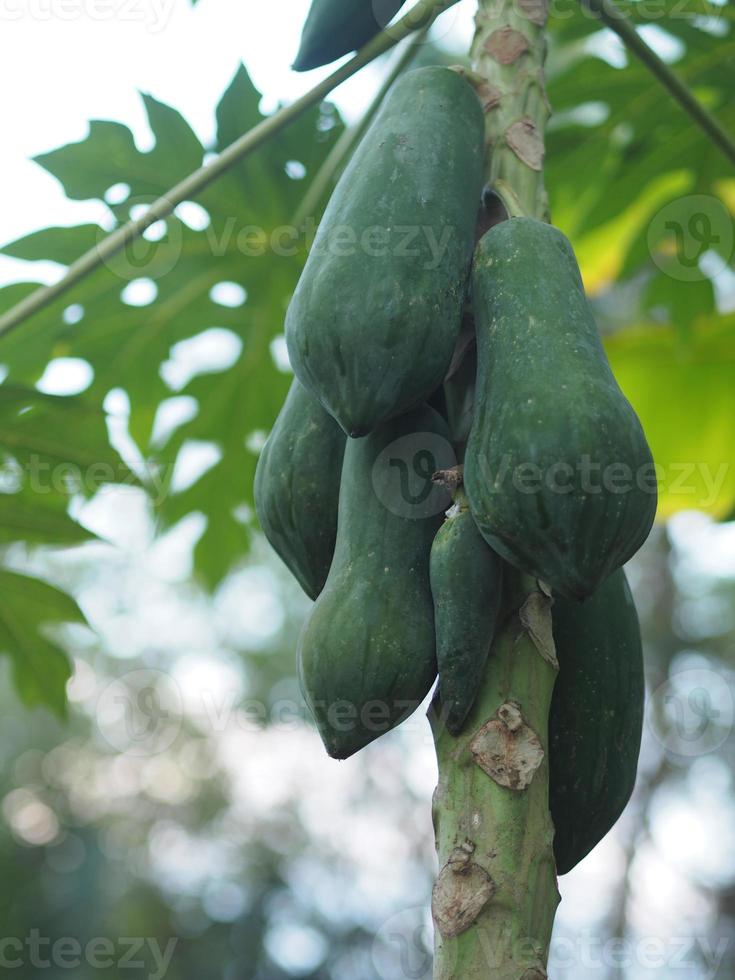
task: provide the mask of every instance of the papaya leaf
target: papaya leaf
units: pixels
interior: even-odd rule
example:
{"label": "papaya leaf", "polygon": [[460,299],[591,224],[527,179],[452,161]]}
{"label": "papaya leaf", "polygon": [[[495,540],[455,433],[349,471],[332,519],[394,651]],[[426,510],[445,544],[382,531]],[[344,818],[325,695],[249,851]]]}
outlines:
{"label": "papaya leaf", "polygon": [[38,705],[46,706],[63,718],[66,709],[65,686],[71,672],[68,658],[62,649],[45,634],[48,627],[71,623],[86,624],[84,616],[72,598],[53,586],[39,579],[0,569],[0,653],[11,658],[15,686],[23,702],[30,707]]}
{"label": "papaya leaf", "polygon": [[0,451],[4,459],[6,475],[10,477],[16,474],[20,485],[40,501],[44,498],[68,499],[72,494],[80,493],[89,497],[107,483],[136,483],[136,478],[109,444],[104,414],[99,407],[79,397],[52,396],[24,386],[7,382],[0,385]]}
{"label": "papaya leaf", "polygon": [[0,492],[0,545],[18,542],[34,545],[68,546],[79,544],[95,539],[95,535],[73,520],[69,515],[64,504],[53,498],[43,497],[26,489],[15,493]]}
{"label": "papaya leaf", "polygon": [[82,254],[95,246],[106,233],[98,225],[88,224],[75,226],[48,228],[38,232],[34,232],[6,246],[3,250],[4,254],[27,261],[46,260],[68,265]]}
{"label": "papaya leaf", "polygon": [[[15,544],[54,546],[73,546],[95,539],[95,535],[76,522],[67,512],[71,498],[78,495],[89,497],[108,483],[136,483],[136,479],[109,444],[104,413],[81,398],[51,396],[21,385],[7,382],[0,384],[0,546]],[[41,704],[62,715],[65,709],[65,684],[70,672],[68,660],[60,646],[46,635],[46,626],[86,622],[73,599],[48,583],[0,567],[0,654],[11,656],[15,688],[28,706]]]}
{"label": "papaya leaf", "polygon": [[[601,39],[612,37],[576,2],[558,9],[550,22],[556,53],[551,59],[548,90],[555,112],[549,132],[546,161],[552,213],[571,234],[587,235],[615,220],[652,183],[673,172],[686,172],[692,180],[688,193],[716,195],[718,182],[731,175],[731,165],[638,60],[622,52],[614,66],[599,56]],[[728,66],[735,55],[735,17],[730,7],[709,4],[701,0],[683,5],[673,0],[652,7],[641,4],[625,4],[625,11],[638,25],[655,25],[661,38],[667,38],[675,71],[729,132],[735,128],[735,106],[730,98]],[[579,195],[579,173],[585,173],[583,193]],[[641,217],[642,229],[648,219]]]}
{"label": "papaya leaf", "polygon": [[[289,376],[276,364],[271,347],[282,331],[286,305],[300,273],[315,225],[312,219],[295,228],[291,219],[310,183],[344,127],[338,113],[329,103],[310,111],[170,217],[78,285],[73,294],[40,312],[0,344],[0,362],[7,366],[12,384],[34,384],[54,355],[84,358],[95,372],[84,401],[99,407],[110,389],[123,388],[130,400],[129,432],[163,483],[155,497],[161,526],[168,526],[195,510],[203,512],[208,524],[196,550],[196,573],[213,588],[247,549],[252,509],[252,483],[257,457],[248,440],[270,429],[289,385]],[[148,153],[138,150],[130,130],[118,123],[94,120],[85,139],[37,157],[37,162],[60,180],[68,196],[80,200],[109,198],[111,215],[118,226],[202,163],[206,151],[183,117],[173,108],[147,96],[142,97],[155,144]],[[242,67],[218,104],[215,152],[261,122],[261,96]],[[27,259],[70,263],[102,233],[92,224],[72,229],[45,229],[6,246],[3,252]],[[213,332],[236,340],[241,352],[223,367],[197,367],[174,386],[168,371],[182,342],[205,343]],[[181,454],[197,441],[215,445],[221,453],[220,463],[181,489],[174,478]],[[174,395],[194,400],[195,411],[162,437],[155,429],[160,406]],[[25,282],[0,289],[0,310],[8,309],[33,287]],[[74,317],[63,313],[74,304]]]}

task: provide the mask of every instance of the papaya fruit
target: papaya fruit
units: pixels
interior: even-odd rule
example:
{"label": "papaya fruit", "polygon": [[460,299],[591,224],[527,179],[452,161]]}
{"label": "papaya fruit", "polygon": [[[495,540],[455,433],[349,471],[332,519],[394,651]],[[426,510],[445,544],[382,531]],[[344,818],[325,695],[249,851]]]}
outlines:
{"label": "papaya fruit", "polygon": [[491,550],[478,531],[468,507],[465,495],[461,489],[454,494],[454,503],[432,544],[430,563],[430,577],[434,608],[439,686],[439,701],[435,710],[451,735],[459,735],[479,689],[496,628],[502,595],[502,559]]}
{"label": "papaya fruit", "polygon": [[640,422],[614,378],[598,335],[571,245],[560,231],[534,218],[512,218],[493,227],[482,237],[475,255],[472,283],[478,350],[478,371],[473,420],[465,457],[465,486],[473,515],[487,543],[517,568],[542,580],[564,597],[581,599],[592,594],[613,570],[623,565],[642,545],[654,521],[657,499],[653,461]]}
{"label": "papaya fruit", "polygon": [[467,442],[473,419],[475,387],[477,371],[477,354],[473,328],[472,341],[462,350],[457,358],[456,366],[448,375],[443,386],[447,417],[449,421],[452,440],[459,459],[463,462]]}
{"label": "papaya fruit", "polygon": [[584,604],[557,598],[552,609],[553,629],[560,669],[551,703],[549,726],[550,808],[555,829],[554,850],[559,875],[570,871],[608,833],[623,811],[634,787],[641,741],[644,700],[644,675],[640,631],[635,605],[623,569],[616,570]]}
{"label": "papaya fruit", "polygon": [[445,421],[430,407],[424,406],[386,423],[367,436],[347,441],[341,481],[336,548],[327,581],[303,628],[298,647],[299,676],[303,693],[329,755],[343,760],[402,721],[423,701],[436,677],[435,640],[429,569],[431,544],[450,499],[448,493],[431,482],[433,471],[453,465],[454,458]]}
{"label": "papaya fruit", "polygon": [[433,66],[409,71],[397,81],[341,177],[327,207],[287,313],[286,335],[290,359],[297,376],[351,436],[359,437],[426,400],[444,380],[459,331],[474,238],[474,224],[482,187],[484,124],[482,108],[473,88],[456,71]]}
{"label": "papaya fruit", "polygon": [[404,4],[405,0],[313,0],[303,28],[299,50],[293,65],[295,71],[306,71],[328,64],[345,55],[360,48],[386,27],[390,21]]}
{"label": "papaya fruit", "polygon": [[338,425],[298,381],[294,379],[281,411],[257,462],[254,486],[255,505],[261,527],[270,543],[311,599],[315,599],[322,589],[328,573],[335,545],[340,478],[346,438]]}

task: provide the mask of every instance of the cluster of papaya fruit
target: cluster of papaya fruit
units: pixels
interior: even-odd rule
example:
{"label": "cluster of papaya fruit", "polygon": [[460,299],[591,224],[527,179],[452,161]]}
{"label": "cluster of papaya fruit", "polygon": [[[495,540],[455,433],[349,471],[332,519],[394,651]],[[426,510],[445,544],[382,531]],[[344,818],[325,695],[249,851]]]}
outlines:
{"label": "cluster of papaya fruit", "polygon": [[[560,874],[574,866],[614,824],[633,789],[641,734],[643,695],[641,642],[636,612],[622,567],[647,537],[657,507],[651,457],[639,421],[617,385],[600,342],[571,246],[557,229],[533,218],[507,218],[476,239],[484,170],[484,113],[474,89],[457,71],[435,66],[408,71],[395,84],[335,188],[287,313],[286,338],[295,380],[256,467],[255,497],[259,520],[268,539],[314,602],[298,644],[299,673],[304,694],[329,755],[343,760],[402,721],[425,699],[439,673],[439,715],[451,734],[460,735],[482,680],[493,638],[503,622],[503,579],[514,569],[541,581],[554,597],[553,628],[560,668],[549,721],[550,803],[556,828],[555,853]],[[431,481],[436,471],[449,471],[454,480]],[[467,341],[468,320],[477,336]]]}

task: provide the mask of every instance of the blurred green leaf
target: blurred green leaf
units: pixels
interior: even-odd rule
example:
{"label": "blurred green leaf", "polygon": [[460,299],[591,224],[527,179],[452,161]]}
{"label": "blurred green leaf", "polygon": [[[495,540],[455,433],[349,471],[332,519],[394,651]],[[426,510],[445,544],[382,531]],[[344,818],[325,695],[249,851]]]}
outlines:
{"label": "blurred green leaf", "polygon": [[103,411],[79,398],[51,396],[20,385],[5,383],[0,386],[0,544],[19,542],[37,545],[69,546],[94,539],[94,535],[78,524],[67,513],[70,500],[77,493],[89,498],[106,484],[137,484],[137,479],[110,445]]}
{"label": "blurred green leaf", "polygon": [[631,327],[606,339],[606,347],[614,372],[627,396],[640,416],[660,472],[660,501],[658,518],[664,520],[681,510],[699,509],[723,520],[731,514],[735,498],[735,317],[715,318],[693,330],[686,342],[666,327]]}
{"label": "blurred green leaf", "polygon": [[[731,164],[672,99],[641,62],[621,50],[622,65],[613,66],[598,55],[600,38],[612,37],[581,5],[571,2],[555,9],[550,24],[554,53],[549,68],[549,97],[555,112],[549,131],[546,164],[552,211],[556,222],[573,236],[583,237],[615,220],[646,192],[650,185],[677,171],[689,175],[688,193],[717,194],[717,181],[731,176]],[[624,4],[625,11],[639,25],[655,25],[660,37],[681,41],[681,51],[671,67],[731,132],[735,130],[735,106],[731,97],[730,67],[735,53],[732,7],[711,5],[699,0],[685,6],[672,0],[657,5]],[[650,217],[641,212],[639,229]],[[711,21],[715,20],[721,33],[712,32]],[[631,239],[636,237],[637,228],[631,228]]]}
{"label": "blurred green leaf", "polygon": [[72,623],[86,623],[85,617],[72,598],[49,584],[38,579],[0,569],[0,653],[11,658],[16,689],[27,706],[41,705],[49,708],[62,717],[65,712],[65,685],[71,673],[68,658],[59,646],[45,635],[46,627]]}
{"label": "blurred green leaf", "polygon": [[59,503],[55,497],[40,497],[31,491],[25,490],[14,493],[0,492],[0,545],[16,542],[23,542],[33,545],[76,545],[95,538],[94,534],[81,526],[68,515],[65,505]]}
{"label": "blurred green leaf", "polygon": [[99,226],[90,224],[67,227],[55,227],[32,233],[4,247],[4,254],[20,259],[31,261],[40,260],[48,260],[68,265],[85,252],[96,246],[106,233]]}
{"label": "blurred green leaf", "polygon": [[646,311],[663,315],[664,320],[686,336],[700,318],[705,320],[711,316],[714,311],[715,299],[713,285],[708,279],[701,279],[692,283],[674,279],[662,272],[658,272],[650,281],[645,291],[644,300]]}
{"label": "blurred green leaf", "polygon": [[25,386],[6,382],[0,386],[0,452],[20,470],[22,483],[39,496],[68,497],[75,492],[90,496],[105,484],[137,482],[134,476],[109,443],[104,413],[99,407],[81,398],[47,395]]}

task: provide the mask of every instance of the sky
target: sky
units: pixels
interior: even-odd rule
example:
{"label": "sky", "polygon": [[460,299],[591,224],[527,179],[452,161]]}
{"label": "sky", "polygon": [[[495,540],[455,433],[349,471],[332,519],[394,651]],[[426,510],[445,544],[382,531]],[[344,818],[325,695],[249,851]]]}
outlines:
{"label": "sky", "polygon": [[[253,0],[200,0],[194,8],[188,0],[0,0],[0,81],[4,97],[0,104],[3,157],[0,187],[0,243],[8,242],[38,228],[99,220],[106,210],[101,204],[67,201],[58,182],[29,159],[34,155],[85,137],[89,118],[113,119],[129,125],[141,150],[152,142],[138,92],[147,92],[179,109],[206,143],[214,133],[214,107],[242,61],[264,95],[264,107],[270,111],[281,101],[290,101],[310,88],[332,69],[299,74],[290,70],[310,0],[280,0],[266,3]],[[354,79],[342,85],[333,98],[350,119],[368,102],[379,82],[379,70],[368,66]],[[473,0],[463,0],[435,24],[433,37],[449,37],[458,48],[469,46],[472,30]],[[0,283],[31,277],[51,281],[61,272],[49,264],[27,264],[0,256]]]}

